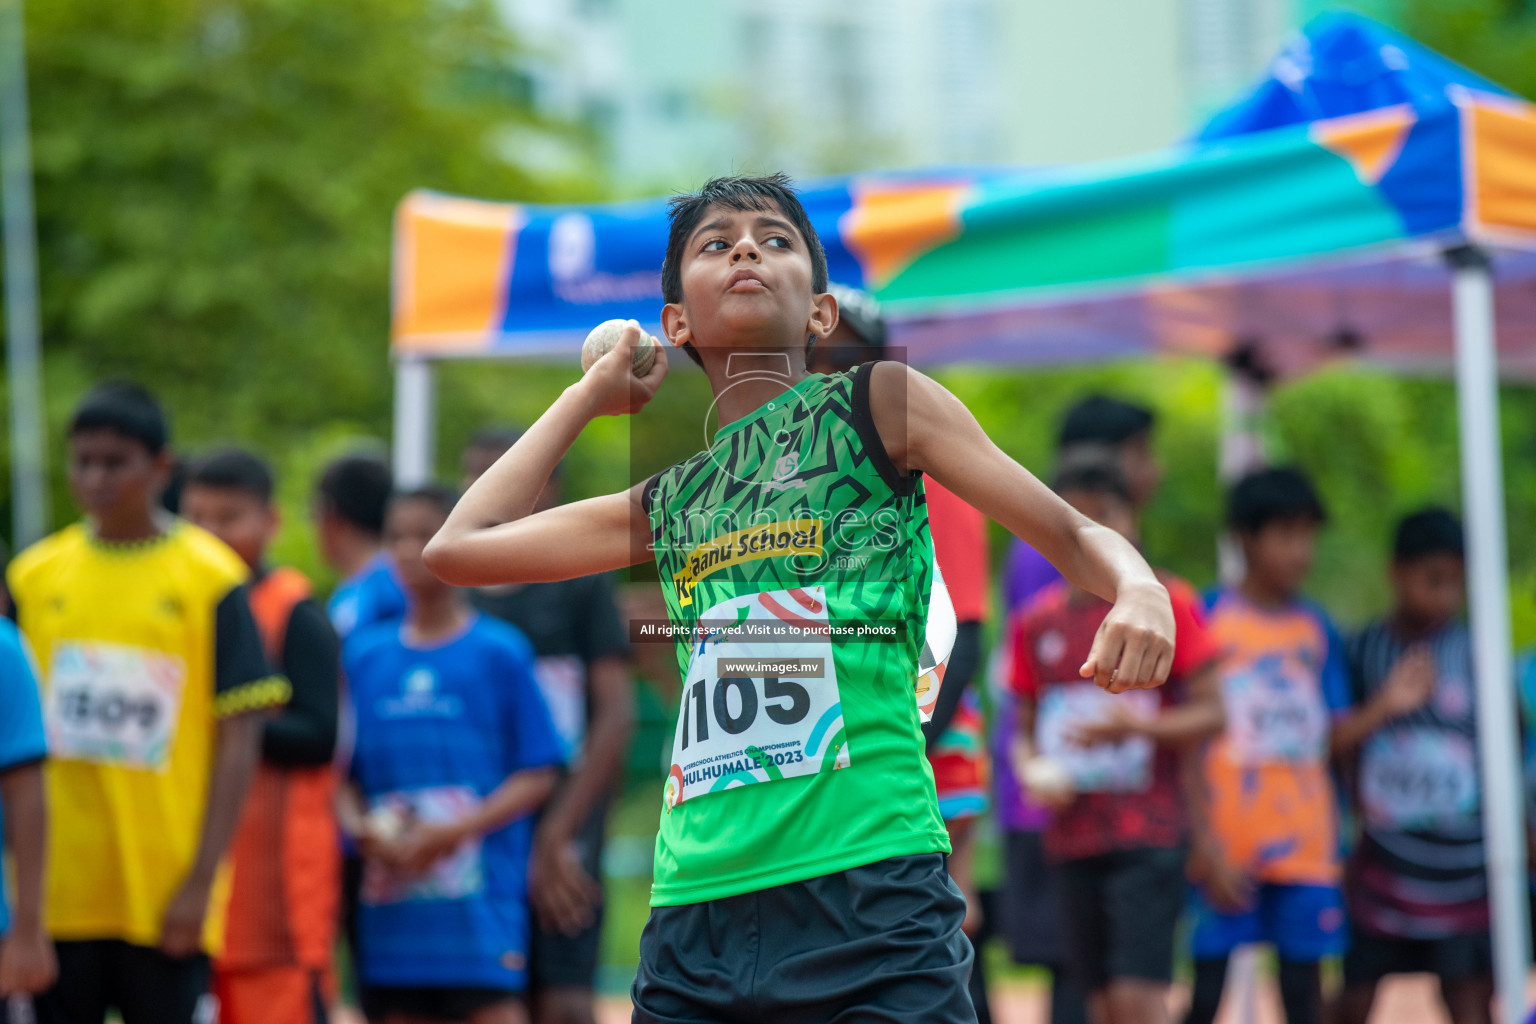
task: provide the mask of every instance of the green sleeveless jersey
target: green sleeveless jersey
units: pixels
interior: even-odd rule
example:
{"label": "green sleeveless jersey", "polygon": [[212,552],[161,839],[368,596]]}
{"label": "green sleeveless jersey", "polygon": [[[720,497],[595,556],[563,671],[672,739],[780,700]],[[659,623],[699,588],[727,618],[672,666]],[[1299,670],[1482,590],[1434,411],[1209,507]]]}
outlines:
{"label": "green sleeveless jersey", "polygon": [[709,449],[656,475],[645,487],[645,503],[684,684],[656,848],[652,906],[677,905],[721,898],[832,873],[895,856],[949,850],[913,697],[934,562],[920,474],[899,475],[876,431],[868,402],[870,364],[846,374],[812,375],[742,419],[723,426]]}

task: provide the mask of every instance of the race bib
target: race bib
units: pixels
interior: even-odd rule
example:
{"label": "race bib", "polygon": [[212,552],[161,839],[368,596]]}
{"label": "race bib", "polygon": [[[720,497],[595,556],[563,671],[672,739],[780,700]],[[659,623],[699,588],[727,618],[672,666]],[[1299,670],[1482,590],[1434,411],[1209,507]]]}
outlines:
{"label": "race bib", "polygon": [[164,769],[176,735],[186,675],[183,659],[149,648],[95,641],[62,641],[55,644],[49,666],[49,683],[45,715],[51,757],[152,770]]}
{"label": "race bib", "polygon": [[[451,853],[435,862],[424,874],[403,878],[374,861],[366,862],[360,897],[365,904],[378,905],[410,901],[462,899],[480,892],[484,885],[480,837],[464,841]],[[477,794],[469,787],[445,786],[383,794],[373,802],[370,814],[383,810],[394,816],[404,836],[415,824],[439,824],[461,819],[473,811],[480,801]]]}
{"label": "race bib", "polygon": [[720,602],[702,615],[703,633],[694,642],[684,686],[664,800],[668,811],[685,800],[750,784],[774,781],[849,766],[850,760],[829,633],[825,586],[813,586],[748,595]]}
{"label": "race bib", "polygon": [[1228,722],[1228,734],[1233,752],[1240,763],[1251,765],[1264,763],[1314,761],[1325,755],[1329,726],[1328,715],[1316,682],[1297,670],[1266,671],[1244,669],[1229,673],[1223,680],[1223,692]]}
{"label": "race bib", "polygon": [[1479,798],[1475,748],[1466,736],[1427,728],[1399,728],[1372,735],[1362,754],[1360,782],[1361,800],[1368,825],[1393,830],[1414,830],[1465,819],[1477,812]]}
{"label": "race bib", "polygon": [[575,655],[540,657],[534,663],[534,674],[549,711],[554,729],[561,739],[568,757],[573,757],[581,750],[587,723],[586,676],[585,663]]}
{"label": "race bib", "polygon": [[1082,746],[1067,739],[1075,726],[1107,720],[1114,702],[1128,703],[1136,714],[1149,717],[1157,713],[1160,701],[1156,694],[1143,690],[1111,695],[1092,682],[1071,682],[1043,688],[1037,710],[1036,740],[1039,753],[1064,766],[1077,792],[1141,792],[1149,789],[1154,746],[1149,738],[1129,737],[1118,741]]}

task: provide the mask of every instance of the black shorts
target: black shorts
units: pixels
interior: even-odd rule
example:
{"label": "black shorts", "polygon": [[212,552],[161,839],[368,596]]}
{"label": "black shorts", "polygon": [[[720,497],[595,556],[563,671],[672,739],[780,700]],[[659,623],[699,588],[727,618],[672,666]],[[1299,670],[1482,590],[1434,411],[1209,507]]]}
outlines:
{"label": "black shorts", "polygon": [[38,1024],[101,1024],[110,1007],[117,1009],[124,1024],[214,1024],[218,1010],[210,989],[211,973],[208,957],[171,958],[157,949],[116,940],[57,941],[58,980],[50,990],[33,1000]]}
{"label": "black shorts", "polygon": [[462,1020],[479,1011],[506,1002],[521,1002],[521,993],[502,989],[470,987],[392,987],[374,986],[372,990],[380,1016],[396,1014],[445,1020]]}
{"label": "black shorts", "polygon": [[893,858],[830,875],[702,903],[653,908],[641,938],[639,970],[631,991],[634,1024],[669,1024],[727,1020],[741,1024],[792,1024],[834,1020],[850,1022],[921,1021],[925,1024],[974,1024],[977,1018],[967,989],[974,954],[961,928],[965,912],[963,896],[948,875],[945,857],[935,853]]}
{"label": "black shorts", "polygon": [[[530,995],[539,991],[564,988],[592,989],[598,964],[603,918],[603,905],[600,901],[590,925],[572,937],[539,924],[537,912],[529,907],[531,929],[528,986]],[[602,882],[601,860],[605,834],[606,806],[600,806],[591,813],[576,838],[582,865],[593,879]]]}
{"label": "black shorts", "polygon": [[999,898],[999,930],[1006,940],[1015,963],[1045,966],[1054,970],[1065,966],[1065,953],[1060,921],[1058,868],[1044,856],[1042,833],[1026,831],[1008,831],[1004,835],[1006,872]]}
{"label": "black shorts", "polygon": [[1067,968],[1084,992],[1101,991],[1114,979],[1129,978],[1166,983],[1172,980],[1175,932],[1185,899],[1185,854],[1183,848],[1141,848],[1062,862],[1059,867],[1061,921],[1067,947]]}
{"label": "black shorts", "polygon": [[1411,939],[1379,936],[1351,928],[1349,938],[1349,945],[1342,962],[1345,985],[1374,985],[1390,974],[1433,973],[1444,984],[1491,976],[1493,972],[1491,940],[1488,932],[1457,935],[1434,939]]}

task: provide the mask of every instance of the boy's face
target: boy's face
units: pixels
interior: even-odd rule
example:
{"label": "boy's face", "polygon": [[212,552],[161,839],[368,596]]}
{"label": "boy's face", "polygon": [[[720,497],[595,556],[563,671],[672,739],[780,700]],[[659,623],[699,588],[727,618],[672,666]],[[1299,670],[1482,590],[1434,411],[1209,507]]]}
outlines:
{"label": "boy's face", "polygon": [[1414,622],[1427,626],[1448,622],[1459,614],[1465,601],[1464,559],[1452,553],[1438,553],[1404,561],[1395,561],[1389,572],[1398,612]]}
{"label": "boy's face", "polygon": [[323,561],[331,568],[337,570],[341,570],[341,537],[346,527],[341,518],[328,505],[323,498],[317,497],[312,507],[312,514],[319,550]]}
{"label": "boy's face", "polygon": [[266,549],[274,538],[280,525],[280,515],[275,507],[256,496],[237,489],[190,483],[184,488],[181,503],[181,513],[184,518],[215,535],[232,549],[254,570],[262,563]]}
{"label": "boy's face", "polygon": [[392,502],[386,517],[384,533],[384,549],[392,561],[402,584],[411,594],[434,593],[447,587],[424,565],[422,554],[426,545],[442,526],[446,517],[432,502],[420,499],[405,499]]}
{"label": "boy's face", "polygon": [[162,491],[169,477],[170,459],[167,450],[154,455],[143,443],[104,428],[78,431],[69,437],[67,477],[72,496],[85,513],[99,521],[110,522],[125,516],[142,516]]}
{"label": "boy's face", "polygon": [[1143,507],[1149,502],[1161,481],[1162,473],[1161,467],[1152,451],[1150,433],[1142,433],[1123,442],[1118,447],[1119,460],[1131,490],[1133,500],[1137,507]]}
{"label": "boy's face", "polygon": [[1116,494],[1104,491],[1074,490],[1063,491],[1061,497],[1076,510],[1089,519],[1116,532],[1134,544],[1137,540],[1134,509],[1128,501]]}
{"label": "boy's face", "polygon": [[673,344],[689,342],[701,350],[711,347],[778,349],[802,348],[810,334],[825,339],[836,325],[836,301],[829,295],[812,292],[813,266],[807,242],[778,208],[739,211],[716,206],[709,208],[683,246],[680,268],[683,302],[668,304],[663,311],[663,326]]}
{"label": "boy's face", "polygon": [[1309,518],[1270,521],[1255,532],[1243,535],[1241,541],[1248,574],[1259,578],[1268,587],[1287,594],[1299,591],[1312,567],[1319,524]]}

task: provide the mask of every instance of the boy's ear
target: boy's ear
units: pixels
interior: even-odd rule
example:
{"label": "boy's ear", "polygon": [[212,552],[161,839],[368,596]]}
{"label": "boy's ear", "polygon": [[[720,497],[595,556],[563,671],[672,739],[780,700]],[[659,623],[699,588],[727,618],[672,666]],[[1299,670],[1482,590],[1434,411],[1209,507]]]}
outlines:
{"label": "boy's ear", "polygon": [[675,347],[679,347],[693,340],[682,303],[668,303],[662,309],[661,324],[670,344]]}
{"label": "boy's ear", "polygon": [[814,336],[819,340],[826,340],[836,329],[840,316],[835,297],[829,293],[813,294],[810,315],[807,325],[807,333]]}
{"label": "boy's ear", "polygon": [[274,541],[281,529],[283,519],[280,507],[274,502],[269,502],[266,507],[265,543],[269,544]]}

